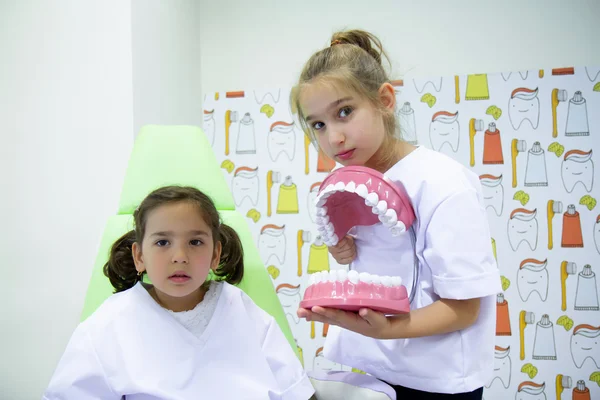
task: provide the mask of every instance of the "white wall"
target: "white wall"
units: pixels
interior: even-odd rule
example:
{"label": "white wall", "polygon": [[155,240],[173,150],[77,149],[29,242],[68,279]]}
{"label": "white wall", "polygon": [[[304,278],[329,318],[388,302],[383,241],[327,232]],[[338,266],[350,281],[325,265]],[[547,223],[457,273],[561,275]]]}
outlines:
{"label": "white wall", "polygon": [[203,116],[201,107],[200,41],[197,19],[200,12],[200,3],[196,0],[131,0],[132,20],[133,89],[134,111],[134,131],[136,135],[144,124],[181,125],[201,125]]}
{"label": "white wall", "polygon": [[[134,132],[144,123],[200,123],[200,85],[205,92],[292,85],[304,61],[314,51],[328,44],[331,32],[343,27],[360,27],[378,34],[388,49],[398,73],[409,72],[420,75],[516,70],[529,68],[600,64],[598,49],[600,2],[589,0],[568,4],[563,1],[529,2],[507,1],[482,3],[470,0],[451,4],[443,0],[424,2],[385,0],[368,3],[361,0],[330,2],[310,0],[287,2],[268,0],[250,4],[244,1],[177,1],[165,6],[167,0],[83,2],[72,0],[58,2],[4,0],[0,2],[0,118],[1,124],[0,167],[3,172],[0,201],[0,247],[2,280],[0,326],[0,397],[16,399],[39,398],[77,322],[105,219],[115,212]],[[200,61],[196,51],[199,37]]]}
{"label": "white wall", "polygon": [[205,92],[271,87],[294,84],[303,64],[313,52],[329,45],[331,34],[337,30],[347,28],[359,28],[371,31],[379,36],[392,59],[396,77],[409,73],[417,75],[450,75],[463,73],[511,71],[532,68],[600,64],[598,49],[600,2],[596,0],[581,0],[568,3],[560,0],[532,1],[507,0],[499,1],[464,0],[452,1],[377,0],[373,1],[355,0],[335,1],[313,0],[292,1],[264,0],[250,4],[240,0],[221,0],[217,2],[205,0],[199,20],[201,41],[202,87]]}

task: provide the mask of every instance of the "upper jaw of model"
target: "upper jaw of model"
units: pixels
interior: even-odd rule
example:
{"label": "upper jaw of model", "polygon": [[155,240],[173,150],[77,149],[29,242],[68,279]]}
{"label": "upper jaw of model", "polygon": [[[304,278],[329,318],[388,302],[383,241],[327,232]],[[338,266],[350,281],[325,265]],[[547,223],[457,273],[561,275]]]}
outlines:
{"label": "upper jaw of model", "polygon": [[586,152],[579,150],[571,150],[565,154],[561,167],[561,172],[563,183],[567,192],[570,193],[572,192],[577,183],[581,183],[585,188],[587,192],[591,192],[593,185],[594,167],[592,159],[592,150]]}
{"label": "upper jaw of model", "polygon": [[600,347],[598,343],[600,340],[600,326],[594,326],[583,324],[575,327],[571,339],[571,351],[573,360],[577,368],[581,368],[586,360],[589,358],[595,366],[595,368],[600,368]]}
{"label": "upper jaw of model", "polygon": [[510,121],[513,127],[513,129],[518,130],[526,119],[533,129],[537,129],[539,123],[540,111],[540,104],[538,96],[538,89],[533,90],[526,88],[517,88],[512,93],[509,102],[509,108],[508,112]]}
{"label": "upper jaw of model", "polygon": [[336,245],[341,238],[354,226],[369,226],[380,222],[389,228],[392,235],[397,236],[407,230],[413,223],[415,215],[408,197],[403,189],[386,178],[381,173],[365,167],[349,166],[338,169],[332,173],[322,182],[316,201],[318,230],[324,241],[329,246]]}

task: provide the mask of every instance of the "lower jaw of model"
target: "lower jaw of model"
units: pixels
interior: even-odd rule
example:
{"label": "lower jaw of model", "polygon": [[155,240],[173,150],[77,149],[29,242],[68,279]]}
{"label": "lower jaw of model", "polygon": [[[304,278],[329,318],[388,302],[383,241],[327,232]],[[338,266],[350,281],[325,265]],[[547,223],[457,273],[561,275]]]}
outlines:
{"label": "lower jaw of model", "polygon": [[362,225],[369,226],[380,222],[387,227],[393,236],[398,236],[407,230],[412,224],[415,218],[414,213],[408,198],[403,189],[390,182],[377,172],[363,167],[344,167],[333,172],[324,180],[316,201],[318,230],[324,241],[329,246],[333,246],[354,226]]}

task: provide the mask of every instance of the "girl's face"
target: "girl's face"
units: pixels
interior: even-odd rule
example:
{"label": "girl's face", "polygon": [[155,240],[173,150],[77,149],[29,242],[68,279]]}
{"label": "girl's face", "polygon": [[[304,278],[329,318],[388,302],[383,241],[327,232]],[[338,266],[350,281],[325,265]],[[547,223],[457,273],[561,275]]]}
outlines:
{"label": "girl's face", "polygon": [[[300,95],[300,106],[308,124],[314,132],[318,144],[328,157],[345,166],[352,165],[364,165],[369,166],[377,164],[377,159],[386,135],[382,114],[369,101],[350,91],[338,88],[333,85],[325,85],[317,83],[313,83],[303,89]],[[384,106],[393,110],[395,106],[395,92],[390,84],[391,91],[384,85],[380,91],[380,98]]]}
{"label": "girl's face", "polygon": [[146,229],[141,248],[136,242],[133,247],[134,258],[137,270],[146,272],[155,289],[157,295],[164,306],[175,311],[179,308],[188,309],[192,308],[199,302],[199,289],[206,280],[210,270],[217,268],[221,250],[220,242],[214,243],[210,227],[205,222],[197,206],[188,202],[181,202],[161,206],[153,210],[147,215]]}

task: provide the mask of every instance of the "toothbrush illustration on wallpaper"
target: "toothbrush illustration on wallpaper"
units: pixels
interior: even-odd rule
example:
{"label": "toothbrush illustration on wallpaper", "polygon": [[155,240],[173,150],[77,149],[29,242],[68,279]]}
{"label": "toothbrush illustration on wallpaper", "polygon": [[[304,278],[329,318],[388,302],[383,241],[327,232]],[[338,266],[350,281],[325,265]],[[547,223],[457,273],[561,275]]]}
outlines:
{"label": "toothbrush illustration on wallpaper", "polygon": [[305,163],[305,175],[308,175],[310,171],[309,164],[309,153],[310,143],[311,145],[310,139],[308,135],[304,135],[304,153],[305,159],[304,157]]}
{"label": "toothbrush illustration on wallpaper", "polygon": [[561,296],[561,310],[566,312],[567,306],[567,286],[566,286],[568,275],[575,275],[577,272],[577,265],[573,262],[564,261],[561,263],[560,272]]}
{"label": "toothbrush illustration on wallpaper", "polygon": [[281,173],[276,171],[268,170],[266,179],[267,183],[266,187],[267,193],[267,216],[271,218],[272,212],[272,188],[275,183],[279,183],[281,179]]}
{"label": "toothbrush illustration on wallpaper", "polygon": [[475,136],[478,131],[484,131],[484,120],[472,118],[469,123],[469,132],[470,154],[470,166],[473,167],[475,166],[475,141],[474,143]]}
{"label": "toothbrush illustration on wallpaper", "polygon": [[599,254],[600,254],[600,213],[596,218],[595,222],[593,226],[593,237],[596,249]]}
{"label": "toothbrush illustration on wallpaper", "polygon": [[553,128],[552,133],[552,137],[555,138],[558,136],[558,124],[557,120],[558,112],[558,106],[560,102],[566,102],[568,99],[568,95],[567,91],[562,89],[554,88],[551,93],[552,120],[552,124]]}
{"label": "toothbrush illustration on wallpaper", "polygon": [[226,110],[224,117],[225,121],[225,154],[227,157],[230,153],[230,134],[231,124],[238,121],[238,115],[237,111]]}
{"label": "toothbrush illustration on wallpaper", "polygon": [[548,236],[548,249],[551,250],[553,249],[553,219],[556,214],[561,214],[563,209],[562,202],[555,200],[549,200],[547,203],[547,214]]}
{"label": "toothbrush illustration on wallpaper", "polygon": [[572,387],[572,380],[570,376],[565,376],[561,374],[557,374],[555,381],[556,396],[556,400],[561,400],[564,389],[568,389]]}
{"label": "toothbrush illustration on wallpaper", "polygon": [[513,139],[511,143],[511,155],[512,177],[512,187],[515,188],[517,187],[517,158],[518,154],[527,151],[527,146],[524,140]]}
{"label": "toothbrush illustration on wallpaper", "polygon": [[303,244],[311,242],[311,232],[300,229],[297,233],[297,276],[300,277],[302,276],[303,265],[302,260],[302,256]]}
{"label": "toothbrush illustration on wallpaper", "polygon": [[525,329],[527,325],[531,325],[535,323],[535,316],[533,312],[529,312],[522,310],[519,315],[519,331],[520,353],[520,359],[523,360],[525,359]]}

